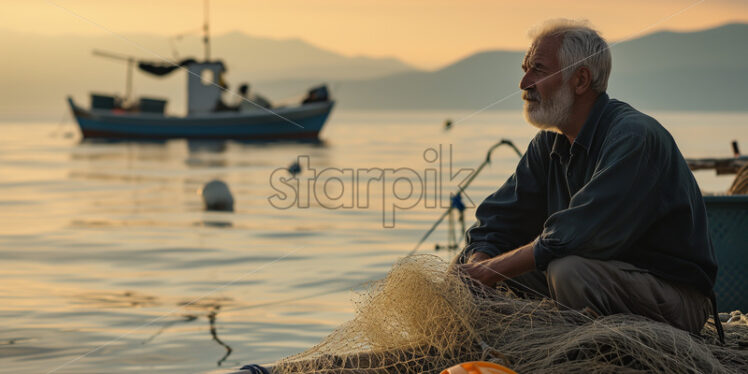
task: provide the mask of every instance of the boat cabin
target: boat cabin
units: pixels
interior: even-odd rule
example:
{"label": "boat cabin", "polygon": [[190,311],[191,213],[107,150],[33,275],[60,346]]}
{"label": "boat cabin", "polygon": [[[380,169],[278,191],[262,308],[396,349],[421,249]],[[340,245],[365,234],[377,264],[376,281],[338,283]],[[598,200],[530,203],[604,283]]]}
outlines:
{"label": "boat cabin", "polygon": [[[142,71],[157,76],[165,76],[181,68],[187,70],[187,116],[216,112],[221,106],[222,102],[221,98],[225,85],[222,78],[227,69],[221,60],[200,62],[193,59],[186,59],[176,64],[169,64],[138,61],[138,68]],[[128,71],[128,86],[125,96],[110,95],[99,93],[91,93],[91,109],[106,110],[120,112],[135,112],[164,115],[167,103],[165,99],[149,97],[141,97],[134,100],[130,98],[132,73]]]}
{"label": "boat cabin", "polygon": [[221,97],[224,85],[221,78],[226,69],[222,61],[212,61],[210,62],[196,62],[188,64],[185,66],[188,71],[187,76],[187,109],[188,116],[199,114],[211,113],[215,111],[221,101]]}

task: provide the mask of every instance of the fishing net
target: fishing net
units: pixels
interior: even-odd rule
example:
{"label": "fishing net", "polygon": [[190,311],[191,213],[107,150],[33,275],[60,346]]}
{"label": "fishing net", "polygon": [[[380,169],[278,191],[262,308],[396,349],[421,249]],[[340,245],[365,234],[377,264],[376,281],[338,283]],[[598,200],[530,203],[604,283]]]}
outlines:
{"label": "fishing net", "polygon": [[300,354],[286,358],[274,365],[272,373],[436,373],[461,362],[479,360],[494,362],[511,368],[519,373],[608,372],[625,373],[653,372],[662,373],[748,373],[748,320],[737,312],[724,324],[727,344],[720,347],[713,323],[708,322],[699,336],[641,317],[630,315],[618,315],[596,318],[575,311],[559,310],[552,301],[519,299],[507,289],[491,289],[476,285],[459,274],[448,271],[448,264],[440,258],[428,255],[406,257],[397,263],[385,279],[375,283],[357,298],[355,318],[341,326],[319,344]]}
{"label": "fishing net", "polygon": [[746,165],[741,168],[738,171],[732,185],[728,191],[728,195],[735,195],[748,194],[748,165]]}

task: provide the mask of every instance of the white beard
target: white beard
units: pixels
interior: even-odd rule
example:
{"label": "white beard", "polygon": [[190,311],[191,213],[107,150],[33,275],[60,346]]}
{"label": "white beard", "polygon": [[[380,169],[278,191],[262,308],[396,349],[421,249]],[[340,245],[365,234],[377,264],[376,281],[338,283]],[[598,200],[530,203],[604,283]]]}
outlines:
{"label": "white beard", "polygon": [[[536,127],[542,130],[549,130],[559,132],[565,126],[569,119],[574,99],[571,89],[564,84],[548,99],[537,102],[524,101],[524,108],[523,113],[526,121]],[[535,96],[539,99],[539,94]]]}

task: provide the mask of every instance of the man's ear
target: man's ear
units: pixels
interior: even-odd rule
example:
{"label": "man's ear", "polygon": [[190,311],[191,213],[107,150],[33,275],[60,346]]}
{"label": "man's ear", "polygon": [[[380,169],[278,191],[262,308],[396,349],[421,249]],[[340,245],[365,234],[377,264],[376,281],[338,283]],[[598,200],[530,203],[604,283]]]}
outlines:
{"label": "man's ear", "polygon": [[590,89],[591,79],[590,70],[585,66],[581,66],[574,74],[574,84],[575,94],[580,95],[585,93]]}

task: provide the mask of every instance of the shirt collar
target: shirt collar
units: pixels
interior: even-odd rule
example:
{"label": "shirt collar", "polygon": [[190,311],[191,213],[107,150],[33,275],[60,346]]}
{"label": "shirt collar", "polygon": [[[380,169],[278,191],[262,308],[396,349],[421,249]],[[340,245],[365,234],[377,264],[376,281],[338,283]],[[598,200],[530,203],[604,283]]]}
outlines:
{"label": "shirt collar", "polygon": [[[586,121],[575,140],[574,144],[582,147],[588,155],[589,154],[589,150],[600,119],[609,100],[609,96],[603,92],[597,98]],[[570,148],[568,141],[565,135],[557,133],[552,147],[551,154],[561,158],[563,153],[568,153]]]}

